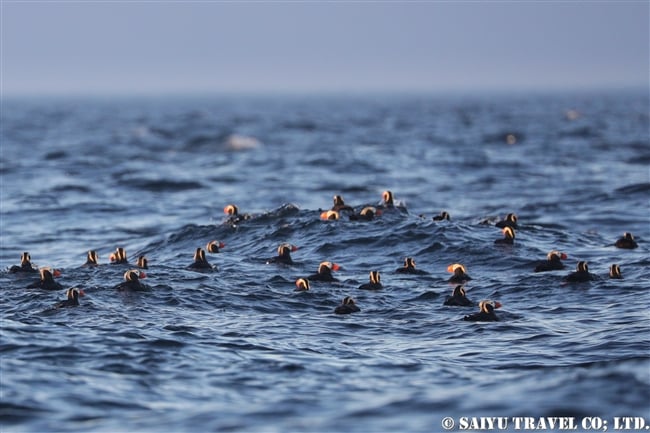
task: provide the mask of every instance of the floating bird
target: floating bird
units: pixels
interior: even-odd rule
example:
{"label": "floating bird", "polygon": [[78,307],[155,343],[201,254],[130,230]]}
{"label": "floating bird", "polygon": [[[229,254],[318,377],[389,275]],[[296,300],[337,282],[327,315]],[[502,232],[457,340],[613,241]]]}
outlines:
{"label": "floating bird", "polygon": [[332,275],[332,271],[336,271],[340,269],[340,267],[338,264],[327,261],[320,263],[317,273],[311,275],[307,277],[310,281],[317,281],[332,282],[339,281]]}
{"label": "floating bird", "polygon": [[446,271],[454,274],[448,279],[448,282],[457,284],[461,284],[466,282],[472,279],[466,272],[466,268],[461,264],[457,263],[448,266]]}
{"label": "floating bird", "polygon": [[29,288],[37,288],[47,290],[61,290],[63,289],[62,285],[54,280],[54,277],[60,276],[60,272],[57,270],[52,270],[48,267],[44,267],[39,269],[40,276],[39,280],[26,287]]}
{"label": "floating bird", "polygon": [[55,304],[54,308],[61,308],[79,306],[79,297],[85,295],[84,291],[76,288],[71,288],[66,291],[67,299],[59,302]]}
{"label": "floating bird", "polygon": [[31,258],[29,252],[23,252],[21,256],[21,262],[20,266],[16,265],[11,266],[9,270],[10,273],[37,273],[38,269],[33,266],[31,262]]}
{"label": "floating bird", "polygon": [[437,221],[450,220],[450,215],[449,213],[445,211],[441,211],[439,215],[432,217],[433,221]]}
{"label": "floating bird", "polygon": [[338,211],[334,210],[328,210],[330,211],[325,211],[321,213],[320,218],[323,220],[339,220],[340,218],[340,214]]}
{"label": "floating bird", "polygon": [[379,290],[383,288],[383,286],[380,281],[380,275],[378,271],[371,271],[369,275],[369,283],[364,284],[360,286],[359,285],[359,289],[364,290]]}
{"label": "floating bird", "polygon": [[505,244],[510,245],[514,244],[515,234],[515,232],[513,228],[509,226],[507,226],[503,228],[502,233],[504,234],[504,238],[495,240],[494,243],[497,244]]}
{"label": "floating bird", "polygon": [[609,269],[609,278],[612,279],[623,279],[623,278],[620,267],[618,264],[612,264]]}
{"label": "floating bird", "polygon": [[81,266],[86,267],[94,267],[99,265],[98,260],[98,255],[96,251],[94,250],[89,250],[87,253],[87,258],[86,262]]}
{"label": "floating bird", "polygon": [[124,272],[124,282],[117,285],[113,288],[122,291],[136,291],[147,290],[148,286],[144,285],[140,280],[146,278],[146,274],[144,272],[134,269]]}
{"label": "floating bird", "polygon": [[233,225],[252,218],[250,214],[239,214],[239,208],[233,204],[229,204],[224,207],[224,213],[228,215],[227,223]]}
{"label": "floating bird", "polygon": [[211,240],[206,246],[206,250],[207,252],[215,254],[215,253],[219,253],[221,249],[225,247],[225,243],[215,240]]}
{"label": "floating bird", "polygon": [[360,311],[360,308],[356,304],[353,298],[347,295],[342,301],[340,305],[335,308],[334,312],[337,314],[349,314]]}
{"label": "floating bird", "polygon": [[350,206],[345,204],[343,199],[341,195],[335,195],[333,198],[333,206],[330,210],[339,212],[346,211],[352,212],[355,210]]}
{"label": "floating bird", "polygon": [[291,252],[294,252],[298,250],[297,246],[287,243],[281,243],[277,250],[278,255],[267,260],[266,262],[267,264],[272,263],[276,263],[287,264],[289,265],[294,263],[291,256]]}
{"label": "floating bird", "polygon": [[372,206],[368,206],[363,208],[359,214],[355,214],[348,216],[351,221],[365,220],[366,222],[375,218],[375,216],[381,215],[381,211]]}
{"label": "floating bird", "polygon": [[213,269],[213,266],[207,261],[205,251],[200,247],[196,249],[193,259],[195,261],[189,265],[188,268],[193,269]]}
{"label": "floating bird", "polygon": [[462,320],[469,321],[499,321],[499,319],[495,314],[494,310],[502,306],[499,302],[488,300],[483,300],[479,302],[479,312],[464,316]]}
{"label": "floating bird", "polygon": [[416,268],[416,264],[413,258],[411,257],[406,257],[404,260],[404,266],[400,267],[395,270],[396,273],[417,274],[425,274],[426,272],[422,270]]}
{"label": "floating bird", "polygon": [[633,249],[638,247],[638,245],[634,238],[632,234],[628,232],[625,232],[622,237],[618,239],[615,243],[616,248],[627,249]]}
{"label": "floating bird", "polygon": [[585,282],[590,281],[595,279],[593,275],[588,271],[588,263],[585,261],[579,261],[576,267],[576,271],[569,274],[569,275],[565,276],[564,281],[569,282]]}
{"label": "floating bird", "polygon": [[466,293],[462,285],[457,285],[454,289],[451,295],[447,297],[443,304],[447,306],[472,306],[473,302],[466,297]]}
{"label": "floating bird", "polygon": [[560,270],[564,269],[565,265],[560,261],[567,259],[567,254],[553,250],[547,254],[547,260],[541,262],[535,267],[534,272],[543,272],[556,270]]}
{"label": "floating bird", "polygon": [[391,208],[395,206],[394,201],[393,193],[389,190],[387,190],[382,193],[382,203],[383,207]]}
{"label": "floating bird", "polygon": [[304,278],[300,278],[296,280],[295,285],[296,283],[296,289],[293,291],[308,291],[310,288],[310,284],[308,279]]}
{"label": "floating bird", "polygon": [[239,210],[237,206],[233,204],[229,204],[224,207],[224,213],[232,217],[240,216],[239,215]]}
{"label": "floating bird", "polygon": [[109,261],[113,264],[128,264],[127,254],[126,253],[125,249],[121,247],[117,247],[115,252],[110,254],[109,257]]}
{"label": "floating bird", "polygon": [[136,266],[139,268],[144,269],[148,269],[148,259],[144,256],[139,256],[137,262]]}

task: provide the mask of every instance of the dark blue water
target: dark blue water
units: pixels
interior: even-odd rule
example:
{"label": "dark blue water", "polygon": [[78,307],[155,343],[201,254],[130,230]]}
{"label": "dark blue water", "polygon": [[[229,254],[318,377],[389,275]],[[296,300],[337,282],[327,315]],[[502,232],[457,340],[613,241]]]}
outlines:
{"label": "dark blue water", "polygon": [[[251,97],[5,100],[2,105],[0,295],[2,317],[0,430],[5,431],[285,431],[422,432],[439,431],[442,417],[481,416],[600,416],[641,416],[650,421],[650,186],[649,99],[644,92],[476,97],[397,96],[335,97]],[[453,288],[446,270],[451,263],[464,263],[472,280],[464,285],[470,300],[499,300],[499,322],[473,323],[461,319],[478,308],[446,307],[441,304]],[[380,202],[383,190],[390,190],[407,211],[387,211],[371,222],[321,221],[319,215],[337,193],[357,209]],[[37,277],[6,272],[28,250],[35,264],[60,269],[63,291],[25,289]],[[149,258],[145,292],[119,292],[113,288],[141,254]],[[323,260],[341,264],[336,283],[316,283],[305,293],[294,292],[296,278],[312,274]],[[203,273],[188,269],[195,250],[214,238],[227,244],[220,253],[207,255],[215,270]],[[511,211],[519,217],[514,246],[493,244],[503,234],[493,223]],[[565,270],[534,274],[533,267],[553,248],[567,253]],[[579,260],[586,260],[597,280],[574,285],[562,282]],[[265,264],[283,241],[295,244],[294,265]],[[78,308],[52,309],[70,286],[86,290]],[[222,208],[231,202],[253,217],[236,225],[227,224]],[[345,296],[354,297],[362,311],[343,317],[332,312]],[[380,271],[384,289],[374,292],[358,290],[372,269]],[[425,275],[395,274],[406,256],[412,256]],[[640,247],[634,250],[616,249],[614,243],[625,231],[633,233]],[[110,265],[107,257],[118,246],[126,249],[131,265]],[[101,266],[82,269],[87,250],[98,250]],[[619,263],[625,279],[609,280],[608,267]],[[446,209],[452,220],[435,223],[431,218]]]}

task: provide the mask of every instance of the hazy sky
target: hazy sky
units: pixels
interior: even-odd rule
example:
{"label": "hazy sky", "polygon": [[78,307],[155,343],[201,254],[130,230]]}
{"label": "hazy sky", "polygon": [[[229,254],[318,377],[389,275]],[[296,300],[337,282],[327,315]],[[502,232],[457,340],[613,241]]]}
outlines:
{"label": "hazy sky", "polygon": [[266,2],[66,1],[1,1],[2,87],[5,95],[20,93],[155,93],[246,91],[282,92],[402,90],[446,91],[550,89],[641,86],[648,88],[649,73],[650,7],[648,1],[604,1],[398,2]]}

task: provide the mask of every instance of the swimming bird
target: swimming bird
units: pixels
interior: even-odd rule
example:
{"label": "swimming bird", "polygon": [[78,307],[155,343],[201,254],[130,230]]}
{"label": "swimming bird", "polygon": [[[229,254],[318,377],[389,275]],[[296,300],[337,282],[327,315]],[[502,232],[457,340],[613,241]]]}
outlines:
{"label": "swimming bird", "polygon": [[61,273],[57,270],[52,270],[49,267],[39,268],[40,278],[39,280],[27,286],[27,288],[37,288],[47,290],[61,290],[63,289],[62,285],[54,280],[55,275],[57,278]]}
{"label": "swimming bird", "polygon": [[232,217],[240,215],[239,214],[239,210],[237,206],[233,204],[229,204],[224,207],[224,213]]}
{"label": "swimming bird", "polygon": [[506,244],[510,245],[514,244],[515,234],[515,232],[513,228],[509,226],[505,226],[502,231],[504,235],[504,238],[495,240],[494,243],[497,244]]}
{"label": "swimming bird", "polygon": [[211,240],[206,246],[206,250],[207,252],[215,254],[220,252],[220,249],[224,248],[225,244],[222,242],[215,240]]}
{"label": "swimming bird", "polygon": [[560,261],[567,259],[567,254],[553,250],[548,253],[546,260],[538,263],[533,272],[543,272],[556,270],[560,270],[564,269],[565,265]]}
{"label": "swimming bird", "polygon": [[569,282],[585,282],[590,281],[595,279],[593,275],[588,271],[588,263],[585,261],[579,261],[576,267],[576,271],[571,273],[564,277],[564,281]]}
{"label": "swimming bird", "polygon": [[320,263],[317,273],[311,275],[306,278],[311,281],[315,281],[332,282],[339,281],[332,275],[332,271],[336,271],[340,269],[340,267],[338,264],[327,261]]}
{"label": "swimming bird", "polygon": [[323,220],[339,220],[340,218],[340,214],[338,211],[334,210],[328,210],[330,211],[325,211],[321,213],[320,218]]}
{"label": "swimming bird", "polygon": [[339,212],[346,211],[352,212],[354,211],[353,207],[350,206],[345,204],[343,199],[341,195],[335,195],[333,198],[333,206],[330,210]]}
{"label": "swimming bird", "polygon": [[79,301],[79,297],[85,295],[84,291],[76,288],[71,288],[66,291],[67,299],[59,302],[53,307],[57,309],[60,308],[79,306],[80,305]]}
{"label": "swimming bird", "polygon": [[461,264],[457,263],[448,266],[446,271],[454,274],[447,280],[451,283],[461,284],[466,282],[472,279],[466,272],[466,268]]}
{"label": "swimming bird", "polygon": [[187,268],[194,269],[213,269],[213,266],[207,261],[205,253],[203,249],[199,247],[196,250],[193,257],[194,261]]}
{"label": "swimming bird", "polygon": [[404,265],[401,267],[396,269],[395,271],[396,273],[419,274],[426,274],[426,272],[422,270],[416,268],[416,265],[414,259],[410,257],[406,257],[404,260]]}
{"label": "swimming bird", "polygon": [[437,221],[450,220],[450,216],[448,212],[444,211],[441,211],[439,215],[432,217],[433,221]]}
{"label": "swimming bird", "polygon": [[358,287],[359,289],[364,290],[379,290],[383,288],[383,286],[380,281],[380,275],[378,271],[370,271],[369,278],[369,283],[364,284]]}
{"label": "swimming bird", "polygon": [[502,306],[499,302],[488,300],[483,300],[479,302],[479,312],[464,316],[462,320],[469,321],[499,321],[499,319],[495,314],[494,310]]}
{"label": "swimming bird", "polygon": [[451,295],[447,297],[443,304],[447,306],[472,306],[473,302],[466,297],[466,293],[462,285],[457,285],[454,289]]}
{"label": "swimming bird", "polygon": [[267,260],[266,262],[267,264],[274,263],[278,263],[285,264],[289,265],[294,263],[291,256],[291,252],[294,252],[298,250],[297,246],[287,243],[281,243],[277,250],[278,255]]}
{"label": "swimming bird", "polygon": [[393,193],[389,190],[387,190],[382,193],[382,206],[387,208],[391,208],[395,206],[394,201]]}
{"label": "swimming bird", "polygon": [[98,255],[96,251],[94,250],[89,250],[87,253],[87,258],[86,262],[81,266],[83,267],[93,267],[98,266]]}
{"label": "swimming bird", "polygon": [[638,245],[634,238],[632,234],[628,232],[625,232],[622,237],[618,239],[615,243],[616,248],[627,249],[633,249],[638,247]]}
{"label": "swimming bird", "polygon": [[11,266],[9,270],[10,273],[37,273],[38,269],[33,266],[31,262],[31,258],[29,252],[23,252],[21,256],[21,262],[20,266],[16,265]]}
{"label": "swimming bird", "polygon": [[126,253],[125,249],[121,247],[117,247],[115,252],[110,254],[109,257],[109,261],[113,264],[128,264],[127,254]]}
{"label": "swimming bird", "polygon": [[620,267],[618,264],[613,264],[610,266],[609,273],[609,278],[612,279],[623,279],[623,278]]}
{"label": "swimming bird", "polygon": [[371,206],[367,206],[362,209],[359,214],[353,214],[349,216],[350,221],[355,221],[362,220],[369,221],[375,218],[375,216],[381,215],[381,211]]}
{"label": "swimming bird", "polygon": [[144,269],[148,269],[148,259],[144,256],[139,256],[137,262],[136,266],[139,268]]}
{"label": "swimming bird", "polygon": [[349,314],[361,311],[359,307],[356,304],[353,298],[347,295],[342,301],[340,305],[335,308],[334,312],[337,314]]}
{"label": "swimming bird", "polygon": [[251,215],[247,214],[239,214],[239,208],[233,204],[229,204],[224,207],[224,213],[229,216],[226,222],[231,225],[239,223],[245,220],[251,219]]}
{"label": "swimming bird", "polygon": [[293,291],[308,291],[310,288],[310,284],[308,279],[304,278],[300,278],[296,280],[295,285],[296,283],[296,289]]}
{"label": "swimming bird", "polygon": [[147,290],[148,286],[144,285],[140,280],[146,278],[146,274],[144,272],[134,269],[124,272],[124,281],[113,288],[122,291],[136,291]]}
{"label": "swimming bird", "polygon": [[382,200],[376,207],[379,209],[394,209],[398,210],[403,213],[407,213],[406,207],[403,203],[399,201],[395,201],[393,193],[389,190],[387,190],[382,193]]}
{"label": "swimming bird", "polygon": [[515,213],[508,213],[504,219],[495,223],[495,226],[501,228],[509,227],[515,229],[513,228],[517,228],[517,221],[518,219]]}

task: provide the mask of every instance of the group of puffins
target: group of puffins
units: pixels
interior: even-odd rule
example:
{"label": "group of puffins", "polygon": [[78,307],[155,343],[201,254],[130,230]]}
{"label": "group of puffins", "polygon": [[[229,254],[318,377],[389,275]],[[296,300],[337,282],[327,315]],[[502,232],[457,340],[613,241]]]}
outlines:
{"label": "group of puffins", "polygon": [[[341,195],[335,195],[332,208],[321,213],[320,218],[324,220],[338,220],[346,216],[352,221],[369,221],[381,215],[384,211],[397,208],[406,209],[401,205],[396,204],[391,191],[383,191],[382,202],[376,206],[366,206],[357,214],[352,206],[346,205]],[[62,285],[53,279],[60,275],[59,271],[48,267],[36,268],[31,262],[30,253],[24,252],[21,257],[21,265],[10,266],[9,273],[40,273],[40,279],[26,287],[48,290],[63,290]],[[475,304],[466,297],[466,292],[463,285],[471,279],[464,265],[457,263],[448,266],[447,271],[453,274],[447,281],[456,285],[451,295],[446,297],[443,305],[452,306],[470,307]],[[120,291],[138,291],[149,289],[141,280],[147,277],[143,270],[148,268],[148,261],[144,255],[137,258],[137,269],[129,269],[124,274],[124,280],[113,288]],[[295,291],[308,291],[311,287],[311,282],[337,282],[332,272],[339,270],[339,265],[328,260],[319,264],[318,271],[306,277],[297,278]],[[197,270],[209,270],[215,268],[206,259],[206,251],[213,254],[225,247],[223,242],[211,240],[204,249],[200,247],[195,250],[193,261],[187,268]],[[462,317],[467,321],[499,321],[494,309],[501,308],[501,303],[493,300],[481,300],[478,304],[479,311]],[[504,237],[493,242],[496,244],[513,244],[517,227],[517,215],[509,212],[503,220],[496,222],[495,226],[502,229]],[[542,272],[560,270],[566,268],[562,260],[567,259],[567,254],[553,250],[547,254],[547,258],[536,265],[533,272]],[[590,281],[597,278],[589,270],[587,261],[579,261],[575,271],[565,276],[564,281],[569,283]],[[273,263],[287,265],[293,264],[291,253],[297,250],[297,246],[287,243],[281,243],[277,250],[277,255],[267,260],[267,264]],[[224,212],[228,217],[226,223],[234,226],[253,217],[248,214],[240,214],[238,207],[232,203],[224,207]],[[66,291],[67,299],[56,303],[55,308],[78,306],[80,297],[85,295],[83,289],[71,288]],[[352,296],[346,296],[334,310],[335,314],[348,314],[361,311]],[[358,287],[361,290],[379,290],[383,289],[379,271],[374,270],[369,273],[369,282]],[[403,266],[394,271],[399,274],[422,274],[427,272],[417,269],[413,257],[405,257]],[[639,246],[630,232],[626,232],[614,243],[615,247],[623,249],[633,249]],[[119,247],[108,257],[112,264],[129,264],[125,248]],[[87,252],[87,259],[83,266],[88,267],[99,266],[97,251],[92,250]],[[623,279],[619,264],[611,264],[609,271],[609,279]],[[438,215],[431,218],[435,221],[451,220],[449,212],[443,211]]]}

